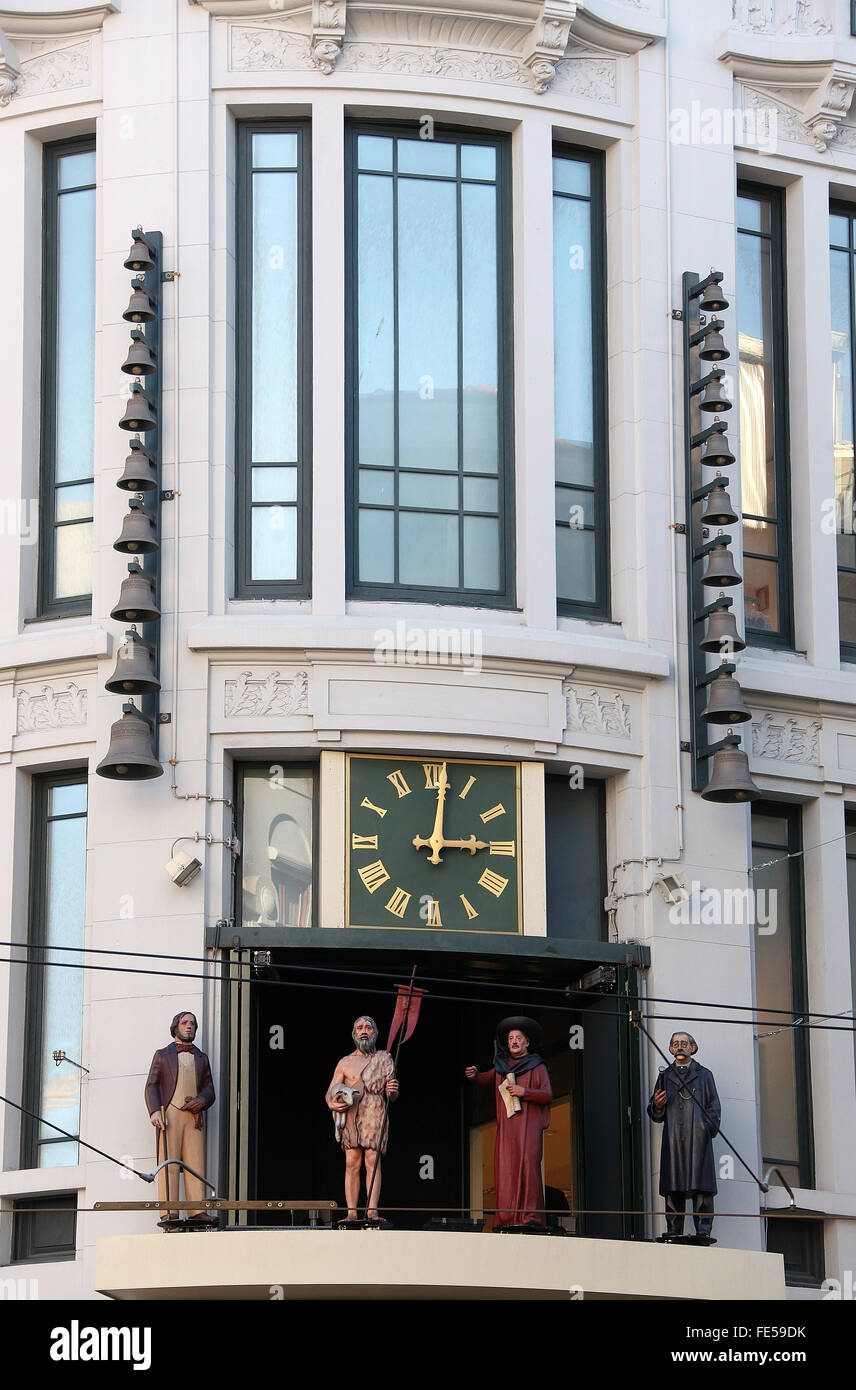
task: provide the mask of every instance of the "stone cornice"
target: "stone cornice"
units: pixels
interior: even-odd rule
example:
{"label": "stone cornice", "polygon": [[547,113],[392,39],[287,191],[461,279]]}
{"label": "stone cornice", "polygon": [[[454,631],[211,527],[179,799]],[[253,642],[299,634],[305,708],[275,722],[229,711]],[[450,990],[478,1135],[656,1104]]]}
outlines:
{"label": "stone cornice", "polygon": [[729,67],[736,79],[769,96],[774,100],[785,100],[802,122],[814,147],[821,153],[834,140],[849,110],[856,87],[856,68],[850,48],[835,42],[831,36],[813,37],[777,37],[731,29],[721,40],[717,49],[717,57]]}
{"label": "stone cornice", "polygon": [[68,0],[57,2],[50,0],[30,0],[29,4],[0,9],[0,29],[10,38],[39,38],[67,36],[100,30],[107,15],[122,10],[122,0],[100,0],[99,4],[88,0]]}
{"label": "stone cornice", "polygon": [[585,44],[615,54],[633,54],[666,37],[667,23],[662,17],[628,3],[618,3],[614,0],[586,0],[577,5],[577,14],[571,27],[573,36]]}

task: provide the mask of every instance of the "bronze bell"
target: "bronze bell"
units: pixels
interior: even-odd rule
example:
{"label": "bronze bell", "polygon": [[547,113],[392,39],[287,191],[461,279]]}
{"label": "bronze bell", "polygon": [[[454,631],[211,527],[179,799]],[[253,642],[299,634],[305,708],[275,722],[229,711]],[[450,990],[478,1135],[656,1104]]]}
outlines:
{"label": "bronze bell", "polygon": [[751,719],[751,713],[743,703],[741,687],[729,672],[721,675],[717,675],[710,685],[707,705],[701,712],[700,718],[708,723],[729,725],[745,722]]}
{"label": "bronze bell", "polygon": [[128,576],[122,583],[118,602],[111,612],[111,617],[118,621],[142,624],[149,622],[159,621],[161,614],[155,602],[153,583],[136,562],[128,564]]}
{"label": "bronze bell", "polygon": [[155,268],[155,262],[152,249],[143,237],[142,228],[138,227],[132,233],[134,240],[124,264],[126,269],[145,273]]}
{"label": "bronze bell", "polygon": [[739,634],[734,613],[728,608],[719,608],[709,615],[705,634],[700,643],[702,650],[719,653],[724,646],[728,651],[738,652],[745,649],[746,644]]}
{"label": "bronze bell", "polygon": [[722,387],[721,378],[724,374],[720,372],[718,376],[708,382],[703,391],[699,403],[699,410],[706,412],[717,412],[732,409],[732,403],[724,394]]}
{"label": "bronze bell", "polygon": [[155,460],[144,448],[140,440],[136,438],[130,442],[131,453],[126,458],[124,472],[115,485],[121,489],[133,492],[142,492],[156,490],[158,486],[158,480]]}
{"label": "bronze bell", "polygon": [[153,754],[151,726],[132,702],[124,704],[122,719],[112,725],[108,752],[96,769],[97,774],[113,780],[142,780],[154,778],[163,775],[163,768]]}
{"label": "bronze bell", "polygon": [[155,322],[156,316],[155,302],[145,289],[143,279],[136,278],[131,282],[132,292],[127,309],[122,314],[123,319],[135,323]]}
{"label": "bronze bell", "polygon": [[161,685],[154,673],[151,662],[152,651],[138,636],[135,632],[127,632],[125,643],[118,649],[116,665],[113,673],[105,683],[105,689],[112,693],[123,695],[156,693],[161,689]]}
{"label": "bronze bell", "polygon": [[133,329],[130,336],[132,340],[126,360],[121,365],[121,370],[129,375],[138,376],[150,375],[157,370],[157,366],[153,350],[140,329]]}
{"label": "bronze bell", "polygon": [[702,798],[709,801],[721,803],[752,802],[761,798],[762,793],[752,780],[749,770],[748,757],[738,745],[730,745],[714,753],[712,774],[708,786],[701,791]]}
{"label": "bronze bell", "polygon": [[699,307],[702,312],[717,314],[722,312],[729,307],[729,302],[723,295],[720,282],[716,280],[703,292]]}
{"label": "bronze bell", "polygon": [[712,319],[706,329],[702,345],[699,351],[700,359],[706,361],[720,361],[730,357],[730,352],[725,344],[720,331],[724,323],[718,319]]}
{"label": "bronze bell", "polygon": [[[727,467],[735,462],[735,456],[730,448],[726,432],[722,430],[710,435],[704,443],[700,459],[701,465],[714,466],[718,468]],[[718,417],[715,417],[714,423],[718,423]]]}
{"label": "bronze bell", "polygon": [[119,427],[128,431],[136,433],[145,432],[155,429],[157,421],[154,417],[154,404],[139,384],[135,381],[130,388],[130,395],[123,418],[119,422]]}
{"label": "bronze bell", "polygon": [[152,553],[160,549],[155,533],[154,521],[140,501],[134,498],[129,501],[129,509],[124,518],[121,535],[114,543],[113,548],[122,553],[133,554],[143,554]]}
{"label": "bronze bell", "polygon": [[723,485],[726,480],[719,481],[719,474],[716,484],[706,496],[705,501],[705,507],[701,519],[702,525],[722,527],[731,525],[738,521],[738,515],[734,510],[728,493]]}
{"label": "bronze bell", "polygon": [[703,585],[724,587],[736,585],[742,583],[742,576],[736,571],[728,540],[721,545],[714,547],[707,555],[707,566],[701,581]]}

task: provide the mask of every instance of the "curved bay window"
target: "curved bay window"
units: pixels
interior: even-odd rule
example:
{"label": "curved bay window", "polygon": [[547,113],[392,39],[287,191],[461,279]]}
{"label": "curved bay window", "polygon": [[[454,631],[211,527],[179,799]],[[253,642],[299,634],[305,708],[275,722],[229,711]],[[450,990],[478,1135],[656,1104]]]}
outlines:
{"label": "curved bay window", "polygon": [[350,182],[350,339],[347,376],[349,423],[349,587],[353,596],[509,606],[514,602],[511,556],[512,510],[511,282],[507,138],[434,129],[433,139],[422,139],[418,128],[356,124],[349,129],[347,169]]}

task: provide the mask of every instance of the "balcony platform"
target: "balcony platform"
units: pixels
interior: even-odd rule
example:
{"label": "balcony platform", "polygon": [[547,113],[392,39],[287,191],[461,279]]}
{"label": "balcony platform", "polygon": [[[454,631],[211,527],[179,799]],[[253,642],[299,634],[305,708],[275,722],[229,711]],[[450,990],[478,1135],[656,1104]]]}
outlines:
{"label": "balcony platform", "polygon": [[451,1232],[300,1230],[242,1228],[208,1232],[190,1240],[159,1233],[99,1238],[96,1245],[95,1290],[116,1300],[207,1299],[237,1300],[304,1299],[596,1299],[785,1300],[782,1256],[716,1246],[705,1248],[652,1242]]}

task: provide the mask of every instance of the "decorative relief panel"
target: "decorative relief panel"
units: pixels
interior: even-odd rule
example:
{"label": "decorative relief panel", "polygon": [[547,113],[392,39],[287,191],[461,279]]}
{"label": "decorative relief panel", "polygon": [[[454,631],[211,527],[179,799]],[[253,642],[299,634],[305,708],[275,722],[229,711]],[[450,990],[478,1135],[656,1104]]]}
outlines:
{"label": "decorative relief panel", "polygon": [[752,721],[752,752],[755,757],[804,764],[819,764],[819,736],[822,725],[820,720],[804,723],[794,718],[786,718],[767,711],[760,721]]}
{"label": "decorative relief panel", "polygon": [[269,717],[308,714],[308,673],[302,670],[289,677],[282,677],[278,669],[255,673],[244,670],[235,680],[226,680],[224,690],[224,714],[227,718],[250,717]]}
{"label": "decorative relief panel", "polygon": [[733,0],[732,28],[746,32],[779,36],[822,36],[833,32],[833,25],[828,5],[821,0]]}
{"label": "decorative relief panel", "polygon": [[575,732],[631,739],[632,734],[630,707],[617,692],[605,698],[598,688],[584,688],[566,682],[563,686],[567,713],[567,730]]}
{"label": "decorative relief panel", "polygon": [[17,717],[16,733],[20,734],[40,731],[45,729],[81,726],[87,723],[87,691],[71,680],[64,690],[56,690],[50,685],[16,691]]}
{"label": "decorative relief panel", "polygon": [[16,82],[15,98],[20,99],[87,86],[91,84],[91,42],[87,40],[63,47],[56,47],[48,40],[26,42],[19,40],[17,46],[21,62],[21,73]]}

